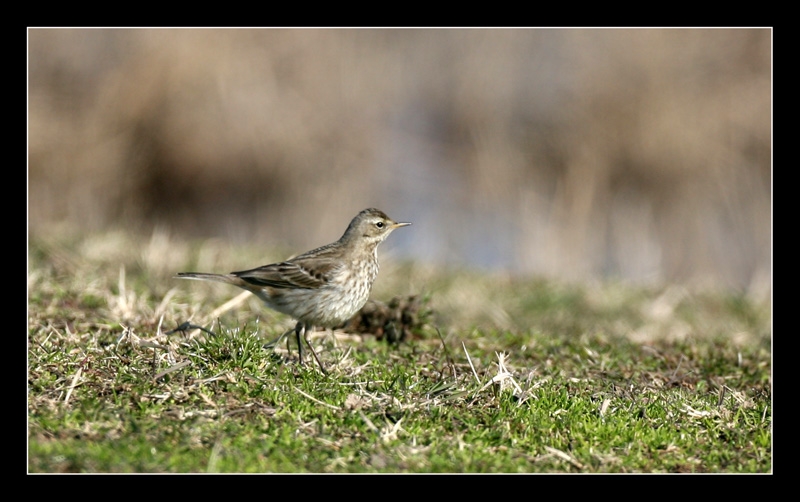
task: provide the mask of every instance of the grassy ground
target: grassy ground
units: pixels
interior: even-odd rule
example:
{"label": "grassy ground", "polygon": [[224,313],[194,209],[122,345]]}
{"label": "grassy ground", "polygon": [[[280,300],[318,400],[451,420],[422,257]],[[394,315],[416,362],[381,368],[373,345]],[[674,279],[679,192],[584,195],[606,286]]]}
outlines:
{"label": "grassy ground", "polygon": [[[299,366],[294,340],[263,348],[293,324],[290,319],[262,308],[252,296],[224,305],[240,292],[227,286],[171,280],[173,273],[185,270],[224,271],[252,266],[285,256],[229,247],[214,241],[191,246],[159,234],[142,243],[116,233],[92,238],[30,241],[28,277],[28,472],[572,472],[725,472],[772,473],[771,305],[728,293],[698,293],[678,287],[646,289],[614,284],[569,285],[484,274],[432,270],[416,265],[399,265],[387,256],[372,298],[385,301],[396,295],[419,294],[423,301],[403,343],[391,345],[368,334],[317,332],[310,337],[328,372],[323,375],[310,358]],[[216,336],[195,330],[166,334],[185,320],[217,332]]]}

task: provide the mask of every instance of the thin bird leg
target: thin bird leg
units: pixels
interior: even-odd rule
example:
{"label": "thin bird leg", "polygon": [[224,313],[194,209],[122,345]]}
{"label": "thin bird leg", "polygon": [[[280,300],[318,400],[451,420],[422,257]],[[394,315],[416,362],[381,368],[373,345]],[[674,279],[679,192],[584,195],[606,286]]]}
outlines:
{"label": "thin bird leg", "polygon": [[[327,374],[325,369],[317,355],[313,347],[307,338],[308,331],[310,331],[311,325],[303,325],[303,338],[305,339],[306,343],[311,351],[321,370],[323,374]],[[299,344],[299,337],[298,341]],[[299,336],[299,332],[298,335]]]}
{"label": "thin bird leg", "polygon": [[[304,331],[304,326],[302,322],[298,322],[295,328],[295,333],[297,342],[299,357],[299,361],[301,365],[304,365],[302,349],[301,335],[301,331]],[[288,350],[288,338],[287,340],[287,352]]]}

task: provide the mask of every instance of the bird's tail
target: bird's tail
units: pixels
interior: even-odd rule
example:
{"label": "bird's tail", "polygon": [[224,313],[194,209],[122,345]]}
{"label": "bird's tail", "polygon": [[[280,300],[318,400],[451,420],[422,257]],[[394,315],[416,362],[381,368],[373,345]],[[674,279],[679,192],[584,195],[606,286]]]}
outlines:
{"label": "bird's tail", "polygon": [[236,283],[238,278],[234,276],[226,274],[198,273],[199,272],[179,272],[174,278],[182,279],[201,280],[228,283]]}

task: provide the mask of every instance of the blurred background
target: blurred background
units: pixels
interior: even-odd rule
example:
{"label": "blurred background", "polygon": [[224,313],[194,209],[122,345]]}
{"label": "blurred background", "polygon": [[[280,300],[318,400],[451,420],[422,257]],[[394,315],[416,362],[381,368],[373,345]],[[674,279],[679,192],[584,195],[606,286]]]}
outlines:
{"label": "blurred background", "polygon": [[771,295],[771,149],[772,31],[768,29],[32,29],[28,31],[28,226],[31,237],[65,227],[82,233],[118,229],[150,235],[157,229],[185,239],[218,237],[233,243],[261,243],[299,252],[338,239],[355,213],[371,205],[415,226],[394,233],[380,252],[433,265],[474,268],[522,277],[538,276],[570,281],[613,278],[643,284],[680,283],[735,289],[763,298]]}

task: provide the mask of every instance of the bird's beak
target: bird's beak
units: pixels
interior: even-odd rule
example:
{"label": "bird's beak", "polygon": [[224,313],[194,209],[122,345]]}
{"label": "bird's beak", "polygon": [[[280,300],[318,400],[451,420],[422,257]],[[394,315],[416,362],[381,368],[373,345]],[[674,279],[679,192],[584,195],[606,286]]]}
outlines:
{"label": "bird's beak", "polygon": [[411,222],[397,222],[392,225],[392,229],[398,228],[401,227],[408,226],[412,224]]}

